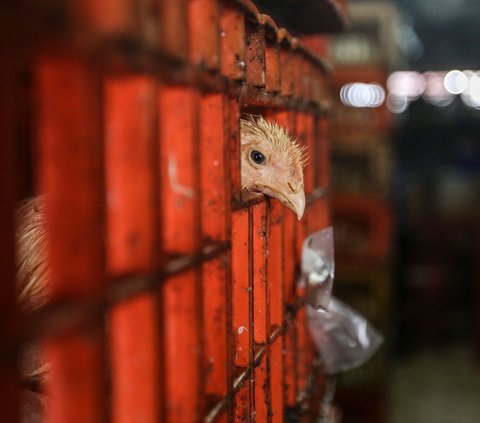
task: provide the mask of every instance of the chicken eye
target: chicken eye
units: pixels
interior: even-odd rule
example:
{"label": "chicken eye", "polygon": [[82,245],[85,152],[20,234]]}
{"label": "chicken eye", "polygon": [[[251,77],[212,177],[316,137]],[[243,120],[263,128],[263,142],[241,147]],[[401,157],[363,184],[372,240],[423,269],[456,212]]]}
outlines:
{"label": "chicken eye", "polygon": [[250,154],[250,156],[254,163],[261,165],[265,163],[266,159],[264,155],[260,152],[256,150],[253,150]]}

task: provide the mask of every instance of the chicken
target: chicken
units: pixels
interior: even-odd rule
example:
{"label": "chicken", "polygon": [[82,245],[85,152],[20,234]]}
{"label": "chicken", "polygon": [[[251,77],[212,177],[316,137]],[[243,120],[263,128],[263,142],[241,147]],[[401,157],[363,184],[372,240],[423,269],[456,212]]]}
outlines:
{"label": "chicken", "polygon": [[305,199],[303,177],[303,167],[305,163],[304,148],[300,147],[295,140],[291,138],[285,130],[277,124],[268,122],[262,117],[255,117],[251,115],[241,120],[241,176],[242,190],[252,195],[263,194],[277,199],[296,214],[299,220],[303,217],[305,206]]}
{"label": "chicken", "polygon": [[[17,276],[17,302],[20,308],[26,312],[33,311],[43,306],[47,300],[47,291],[46,287],[47,275],[45,214],[45,203],[42,196],[23,201],[16,210],[16,228]],[[42,393],[42,385],[48,374],[48,364],[42,358],[40,349],[34,345],[27,345],[21,352],[21,369],[23,380],[23,388],[21,394],[21,409],[22,421],[26,423],[34,423],[41,422],[45,399]]]}
{"label": "chicken", "polygon": [[[288,134],[285,130],[275,123],[269,123],[261,117],[250,116],[241,120],[241,176],[242,190],[252,196],[266,195],[277,199],[290,209],[301,219],[305,208],[305,197],[303,187],[303,179],[304,151]],[[17,227],[16,237],[17,259],[17,300],[20,307],[27,312],[40,308],[47,302],[47,263],[45,215],[45,199],[40,196],[23,202],[18,208],[16,213]],[[23,406],[24,421],[29,423],[40,421],[43,398],[37,391],[41,391],[43,381],[48,375],[48,366],[42,362],[40,351],[30,345],[26,350],[22,361],[25,389],[23,395],[25,399]]]}
{"label": "chicken", "polygon": [[31,311],[37,309],[46,303],[46,275],[47,271],[46,248],[45,203],[42,196],[23,201],[16,211],[16,240],[17,262],[17,301],[20,307],[26,311]]}

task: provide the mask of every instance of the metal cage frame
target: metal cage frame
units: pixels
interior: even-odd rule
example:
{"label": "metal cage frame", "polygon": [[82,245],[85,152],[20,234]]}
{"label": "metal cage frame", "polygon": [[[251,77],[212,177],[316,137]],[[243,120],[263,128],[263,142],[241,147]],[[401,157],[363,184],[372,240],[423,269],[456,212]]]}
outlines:
{"label": "metal cage frame", "polygon": [[[3,131],[0,155],[0,247],[0,352],[0,408],[3,422],[19,422],[19,350],[31,341],[40,343],[51,368],[46,387],[48,394],[45,421],[52,423],[242,421],[274,422],[312,420],[318,410],[324,380],[306,329],[302,292],[296,286],[301,243],[307,234],[329,225],[327,111],[329,99],[328,69],[320,57],[246,0],[119,1],[83,2],[54,0],[39,8],[38,2],[25,0],[19,7],[11,3],[0,7],[6,37],[2,46],[0,122]],[[302,222],[275,200],[243,201],[240,187],[239,122],[242,112],[259,113],[289,129],[308,150],[309,162],[305,170],[306,212]],[[23,315],[15,303],[14,212],[18,199],[32,191],[42,193],[47,200],[51,302],[41,310]],[[23,138],[32,143],[30,159],[17,153]]]}

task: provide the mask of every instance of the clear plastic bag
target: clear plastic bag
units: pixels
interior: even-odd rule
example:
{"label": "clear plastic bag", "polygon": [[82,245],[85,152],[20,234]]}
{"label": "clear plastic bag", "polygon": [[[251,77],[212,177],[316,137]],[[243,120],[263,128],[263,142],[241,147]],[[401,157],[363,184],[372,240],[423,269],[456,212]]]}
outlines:
{"label": "clear plastic bag", "polygon": [[329,375],[337,374],[360,366],[367,362],[378,349],[383,342],[384,338],[363,316],[347,305],[334,297],[331,297],[328,310],[316,309],[307,305],[306,310],[308,318],[309,330],[317,350],[323,358],[325,371]]}
{"label": "clear plastic bag", "polygon": [[302,273],[300,283],[305,284],[306,290],[307,303],[316,309],[320,308],[327,309],[329,304],[332,288],[334,276],[334,255],[333,228],[330,226],[308,236],[303,243],[302,250],[301,269]]}

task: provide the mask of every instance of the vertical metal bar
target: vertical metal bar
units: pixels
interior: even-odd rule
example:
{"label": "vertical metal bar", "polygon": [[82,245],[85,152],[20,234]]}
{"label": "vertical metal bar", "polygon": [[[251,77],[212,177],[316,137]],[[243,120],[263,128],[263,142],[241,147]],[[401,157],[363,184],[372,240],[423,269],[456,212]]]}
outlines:
{"label": "vertical metal bar", "polygon": [[[155,177],[154,123],[156,118],[156,90],[153,81],[145,77],[115,77],[107,80],[105,92],[106,168],[107,206],[107,268],[111,274],[130,274],[134,272],[153,270],[155,203],[154,185]],[[143,422],[156,422],[159,418],[159,345],[156,306],[156,298],[150,293],[129,300],[116,306],[110,314],[111,333],[110,338],[110,348],[112,356],[112,420],[118,423],[131,422],[141,418]]]}
{"label": "vertical metal bar", "polygon": [[235,396],[234,418],[233,422],[249,422],[254,421],[252,418],[250,408],[250,385],[248,381],[237,393]]}
{"label": "vertical metal bar", "polygon": [[[0,100],[0,151],[0,219],[0,270],[0,319],[0,340],[12,339],[17,327],[15,322],[18,321],[15,310],[16,298],[15,280],[14,223],[14,214],[17,179],[15,172],[14,153],[14,136],[17,108],[16,99],[16,69],[14,65],[14,49],[8,45],[9,39],[2,40],[0,46],[0,89],[2,93]],[[13,356],[1,358],[0,369],[2,376],[0,382],[0,408],[2,412],[2,420],[8,423],[14,423],[18,420],[19,391],[18,387],[19,383],[18,366]]]}
{"label": "vertical metal bar", "polygon": [[226,5],[222,5],[220,21],[221,62],[221,71],[223,75],[230,79],[241,80],[245,78],[246,63],[245,34],[245,21],[244,14],[236,8]]}
{"label": "vertical metal bar", "polygon": [[227,144],[228,144],[229,161],[230,169],[230,180],[231,184],[230,189],[232,193],[232,197],[238,200],[241,198],[241,170],[240,147],[240,130],[239,126],[240,114],[240,107],[236,99],[234,99],[229,101],[229,114],[226,118],[228,121],[228,127],[229,127]]}
{"label": "vertical metal bar", "polygon": [[253,213],[253,277],[254,319],[254,339],[256,344],[266,344],[267,336],[267,274],[266,255],[268,228],[266,201],[258,204],[253,205],[252,209]]}
{"label": "vertical metal bar", "polygon": [[153,81],[145,77],[113,77],[106,80],[105,91],[105,140],[107,203],[107,239],[108,243],[107,260],[107,268],[114,274],[126,274],[137,271],[148,271],[152,268],[154,235],[153,231],[154,213],[154,182],[156,176],[153,172],[154,162],[154,121],[156,117],[155,85]]}
{"label": "vertical metal bar", "polygon": [[121,35],[125,36],[134,34],[140,27],[139,17],[135,8],[135,3],[130,0],[106,0],[101,2],[97,2],[93,0],[82,1],[76,0],[71,0],[68,10],[72,14],[72,18],[76,20],[78,26],[77,30],[91,30],[111,35]]}
{"label": "vertical metal bar", "polygon": [[248,270],[251,264],[249,258],[248,219],[249,221],[248,210],[240,210],[232,213],[232,274],[233,296],[233,316],[232,321],[233,325],[232,330],[235,337],[235,357],[234,355],[235,366],[242,368],[248,367],[250,363],[250,324],[249,326],[250,306],[249,299],[251,290]]}
{"label": "vertical metal bar", "polygon": [[[104,263],[102,198],[103,174],[103,147],[101,129],[100,79],[94,65],[87,61],[72,57],[45,56],[37,63],[36,76],[39,111],[38,126],[40,169],[40,191],[46,194],[46,224],[48,228],[49,263],[49,291],[52,301],[66,299],[85,298],[102,293],[104,289]],[[47,341],[45,347],[47,360],[51,367],[46,388],[49,398],[46,414],[48,422],[97,422],[103,420],[105,411],[103,347],[103,336],[101,328],[93,328],[89,331],[66,335]]]}
{"label": "vertical metal bar", "polygon": [[293,213],[284,213],[283,233],[284,249],[285,253],[284,260],[284,285],[285,289],[284,293],[285,297],[285,302],[288,304],[294,304],[296,296],[295,295],[295,289],[296,283],[295,279],[296,273],[295,248],[295,241],[296,243],[295,233],[296,219]]}
{"label": "vertical metal bar", "polygon": [[[160,123],[159,133],[160,139],[161,194],[162,234],[165,253],[172,254],[186,254],[195,252],[199,246],[200,223],[198,214],[199,198],[199,169],[197,145],[197,119],[198,93],[190,88],[171,86],[165,86],[160,90],[159,99]],[[203,401],[201,383],[201,346],[202,332],[201,292],[198,285],[200,275],[198,270],[194,269],[169,279],[162,285],[163,304],[164,344],[165,366],[165,415],[167,421],[196,421],[200,418]]]}
{"label": "vertical metal bar", "polygon": [[[226,178],[224,158],[226,149],[224,123],[224,97],[220,94],[204,96],[201,101],[200,141],[202,235],[204,240],[226,241],[227,235],[227,200],[225,193],[229,191],[229,182]],[[212,399],[227,396],[227,368],[228,364],[227,353],[227,304],[226,295],[228,262],[225,257],[221,257],[203,264],[202,272],[203,276],[204,352],[204,360],[205,390],[208,396]]]}
{"label": "vertical metal bar", "polygon": [[188,13],[187,0],[178,0],[174,1],[166,0],[160,0],[158,5],[160,25],[159,26],[159,44],[162,50],[171,55],[185,61],[188,57],[189,32],[185,29],[188,28]]}
{"label": "vertical metal bar", "polygon": [[283,369],[284,365],[283,342],[283,337],[279,337],[270,348],[270,374],[271,404],[271,418],[272,422],[283,422],[284,402],[283,392],[284,382],[284,374]]}
{"label": "vertical metal bar", "polygon": [[[251,367],[254,363],[255,355],[255,336],[254,332],[255,328],[255,320],[254,285],[254,215],[251,205],[248,209],[248,253],[249,257],[248,276],[249,281],[248,288],[248,295],[249,311],[248,322],[249,344],[248,348],[249,364]],[[250,394],[249,411],[249,415],[251,419],[255,420],[255,373],[251,371],[248,382],[250,386],[249,392]]]}
{"label": "vertical metal bar", "polygon": [[197,326],[200,314],[198,307],[196,283],[198,279],[198,272],[193,270],[171,278],[165,282],[162,288],[163,302],[163,316],[165,338],[162,343],[165,349],[165,410],[166,420],[171,422],[192,421],[197,421],[201,418],[200,410],[202,406],[202,399],[199,395],[201,388],[200,368],[201,360],[199,348],[201,335],[198,331]]}
{"label": "vertical metal bar", "polygon": [[267,355],[264,355],[259,365],[255,368],[253,377],[254,381],[255,389],[255,404],[254,413],[256,421],[261,422],[269,422],[269,412],[270,408],[269,404],[270,400],[270,387],[269,380],[267,377]]}
{"label": "vertical metal bar", "polygon": [[255,86],[264,87],[266,82],[265,67],[265,27],[258,25],[255,26],[251,25],[246,25],[246,78],[249,83]]}
{"label": "vertical metal bar", "polygon": [[[246,208],[232,213],[232,253],[232,309],[233,313],[232,320],[232,330],[235,340],[234,363],[238,370],[247,368],[250,364],[252,360],[251,354],[253,345],[253,335],[250,323],[251,307],[250,299],[252,290],[249,270],[251,266],[249,232],[249,212]],[[245,385],[236,395],[234,401],[234,414],[236,419],[245,419],[247,422],[250,417],[251,398],[251,389],[249,380]]]}
{"label": "vertical metal bar", "polygon": [[163,248],[167,254],[186,254],[194,252],[199,246],[197,214],[199,199],[199,194],[197,190],[197,177],[198,159],[193,140],[195,133],[195,115],[197,95],[191,88],[175,86],[165,86],[160,89],[159,102],[160,124],[159,132],[160,140],[160,154],[162,194],[161,198],[163,218],[162,228],[163,240]]}
{"label": "vertical metal bar", "polygon": [[[225,132],[224,139],[224,171],[225,179],[228,181],[225,186],[226,218],[227,238],[233,246],[232,237],[232,216],[231,203],[234,196],[233,192],[240,193],[240,170],[239,166],[240,162],[239,155],[239,103],[234,99],[225,97],[223,106],[224,110],[223,120]],[[232,253],[226,257],[227,263],[227,276],[225,305],[227,314],[226,316],[227,358],[227,386],[230,391],[233,386],[233,381],[235,366],[234,360],[235,352],[235,335],[233,331],[233,270]],[[225,416],[226,421],[233,421],[233,399],[229,398],[227,402]]]}
{"label": "vertical metal bar", "polygon": [[281,92],[280,53],[278,44],[267,40],[265,47],[265,55],[266,77],[266,87],[267,91],[272,92]]}
{"label": "vertical metal bar", "polygon": [[284,387],[285,391],[285,404],[289,407],[294,407],[296,404],[296,399],[298,390],[297,381],[298,383],[297,368],[297,344],[296,329],[295,325],[290,325],[285,335],[285,383]]}
{"label": "vertical metal bar", "polygon": [[157,321],[158,315],[156,298],[151,294],[143,294],[121,303],[112,310],[110,318],[111,324],[110,347],[112,354],[112,422],[125,423],[134,421],[151,422],[158,422],[160,418],[159,359],[159,345]]}
{"label": "vertical metal bar", "polygon": [[138,9],[139,21],[140,23],[138,31],[138,38],[145,47],[158,50],[160,46],[159,42],[160,40],[159,35],[160,29],[160,25],[158,13],[158,4],[157,0],[137,0],[135,3],[136,9]]}
{"label": "vertical metal bar", "polygon": [[[266,202],[253,205],[252,209],[253,217],[253,280],[253,312],[254,334],[255,347],[264,344],[267,342],[267,326],[269,310],[267,308],[267,272],[268,270],[266,258],[267,251],[268,221]],[[255,414],[257,421],[266,422],[268,413],[267,405],[270,397],[269,390],[269,385],[267,379],[267,357],[264,356],[259,366],[255,369],[253,377],[255,389]]]}
{"label": "vertical metal bar", "polygon": [[[270,296],[270,334],[274,327],[282,327],[284,320],[284,308],[283,247],[284,249],[282,228],[283,220],[283,205],[273,200],[270,204],[270,220],[268,244],[268,280]],[[283,395],[283,387],[284,381],[283,368],[284,364],[283,345],[283,336],[276,339],[270,348],[269,357],[270,384],[271,400],[271,419],[274,423],[283,421],[283,410],[284,406]]]}
{"label": "vertical metal bar", "polygon": [[312,101],[312,90],[311,86],[313,77],[313,63],[305,57],[303,59],[303,75],[301,80],[302,88],[302,98],[305,100]]}
{"label": "vertical metal bar", "polygon": [[297,383],[296,383],[298,391],[296,392],[303,392],[306,388],[306,384],[308,368],[307,335],[305,329],[305,319],[306,319],[304,307],[301,307],[298,311],[296,318],[297,346],[297,356],[296,354],[297,362]]}
{"label": "vertical metal bar", "polygon": [[293,62],[292,64],[291,55],[292,54],[286,47],[280,47],[280,55],[281,77],[281,93],[286,96],[292,95],[294,91]]}
{"label": "vertical metal bar", "polygon": [[291,53],[291,59],[293,63],[293,74],[294,96],[298,98],[302,98],[303,93],[302,88],[303,90],[303,78],[305,74],[305,68],[304,64],[303,57],[298,51]]}
{"label": "vertical metal bar", "polygon": [[191,0],[188,2],[189,10],[190,55],[190,60],[193,64],[201,66],[207,69],[217,70],[220,64],[219,45],[219,8],[217,0]]}
{"label": "vertical metal bar", "polygon": [[283,235],[282,231],[283,217],[283,206],[280,202],[274,201],[270,201],[270,217],[268,251],[268,281],[270,293],[270,334],[274,327],[281,327],[284,321],[283,304],[284,298],[283,275]]}

